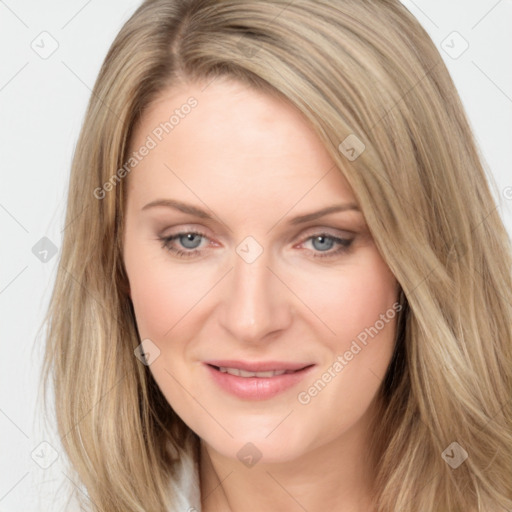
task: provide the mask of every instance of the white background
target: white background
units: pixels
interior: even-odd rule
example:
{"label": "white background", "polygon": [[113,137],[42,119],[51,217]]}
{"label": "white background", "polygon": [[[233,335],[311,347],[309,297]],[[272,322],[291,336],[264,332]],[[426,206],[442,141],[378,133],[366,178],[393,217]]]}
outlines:
{"label": "white background", "polygon": [[[46,262],[40,261],[32,252],[33,246],[43,237],[48,237],[59,250],[61,244],[70,164],[89,96],[104,57],[117,32],[140,3],[133,0],[88,0],[46,1],[0,0],[0,40],[3,56],[0,71],[0,138],[3,142],[1,156],[0,221],[2,237],[0,273],[1,348],[0,373],[0,512],[57,511],[62,497],[63,484],[68,484],[60,445],[52,425],[44,430],[39,409],[38,382],[44,340],[35,338],[48,302],[56,271],[58,253]],[[512,232],[512,167],[512,69],[510,65],[512,6],[511,0],[415,0],[403,0],[405,4],[428,31],[447,64],[466,108],[480,148],[497,185],[496,199],[508,231]],[[41,58],[30,45],[43,47],[42,38],[47,52],[55,39],[58,49],[46,59]],[[50,462],[53,451],[43,441],[51,443],[60,457],[45,470],[33,460]],[[457,58],[452,58],[463,49],[464,39],[470,47]],[[44,30],[51,35],[39,36]]]}

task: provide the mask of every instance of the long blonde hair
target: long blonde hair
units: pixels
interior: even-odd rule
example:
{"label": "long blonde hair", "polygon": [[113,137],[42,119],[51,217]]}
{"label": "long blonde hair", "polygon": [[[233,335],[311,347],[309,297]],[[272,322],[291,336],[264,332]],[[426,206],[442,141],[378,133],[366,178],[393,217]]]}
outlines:
{"label": "long blonde hair", "polygon": [[[380,390],[381,415],[375,428],[372,449],[378,471],[374,498],[379,512],[411,511],[436,512],[500,511],[512,508],[512,260],[510,243],[491,192],[492,176],[487,176],[453,82],[435,46],[423,28],[399,0],[148,0],[133,14],[113,42],[95,84],[73,160],[61,257],[47,318],[47,342],[43,372],[45,390],[52,383],[60,437],[76,475],[87,489],[91,511],[174,511],[169,482],[187,441],[195,436],[169,406],[145,366],[133,355],[139,340],[123,264],[122,234],[126,183],[120,170],[129,158],[130,137],[144,111],[163,89],[196,80],[206,84],[224,76],[287,99],[305,115],[354,191],[377,246],[401,286],[404,306],[393,358]],[[456,468],[448,463],[455,451],[468,457]]]}

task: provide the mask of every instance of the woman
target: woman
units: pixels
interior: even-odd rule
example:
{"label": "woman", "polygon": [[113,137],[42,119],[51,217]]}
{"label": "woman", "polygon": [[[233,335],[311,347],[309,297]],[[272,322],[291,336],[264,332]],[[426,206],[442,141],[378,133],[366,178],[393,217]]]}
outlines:
{"label": "woman", "polygon": [[95,86],[74,159],[70,183],[65,238],[50,310],[45,376],[53,375],[60,436],[78,478],[85,486],[91,511],[316,511],[504,511],[512,507],[512,396],[511,250],[459,99],[440,55],[421,26],[398,1],[318,1],[146,0],[121,30],[107,56]]}

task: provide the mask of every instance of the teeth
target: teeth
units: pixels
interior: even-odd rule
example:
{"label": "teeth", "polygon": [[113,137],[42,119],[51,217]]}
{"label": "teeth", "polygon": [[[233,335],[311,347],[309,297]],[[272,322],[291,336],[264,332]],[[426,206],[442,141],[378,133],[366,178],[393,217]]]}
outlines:
{"label": "teeth", "polygon": [[[224,373],[228,373],[232,375],[243,377],[254,377],[267,378],[281,375],[287,373],[287,372],[287,370],[281,370],[258,372],[252,372],[234,368],[219,367],[219,370]],[[288,372],[289,374],[294,372]]]}

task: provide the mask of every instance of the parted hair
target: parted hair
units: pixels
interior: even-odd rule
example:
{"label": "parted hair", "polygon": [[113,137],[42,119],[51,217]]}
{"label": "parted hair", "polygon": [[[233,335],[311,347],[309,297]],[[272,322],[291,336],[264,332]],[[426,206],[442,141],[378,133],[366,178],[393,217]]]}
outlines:
{"label": "parted hair", "polygon": [[[303,113],[354,191],[378,250],[400,284],[403,309],[397,328],[394,354],[379,391],[379,422],[373,426],[371,453],[378,471],[373,495],[378,512],[498,512],[512,509],[512,260],[510,242],[498,211],[498,191],[480,153],[453,82],[438,50],[415,17],[397,0],[145,0],[124,25],[109,50],[96,80],[73,158],[61,254],[52,296],[44,323],[47,328],[42,384],[47,396],[51,385],[59,434],[75,478],[85,487],[88,498],[76,491],[85,509],[101,512],[175,512],[175,497],[168,482],[175,478],[177,463],[199,439],[169,406],[147,368],[133,354],[140,341],[122,259],[126,180],[118,176],[103,198],[94,192],[108,183],[128,159],[132,135],[147,107],[167,88],[229,78],[288,101]],[[456,469],[449,463],[455,452],[468,456]]]}

